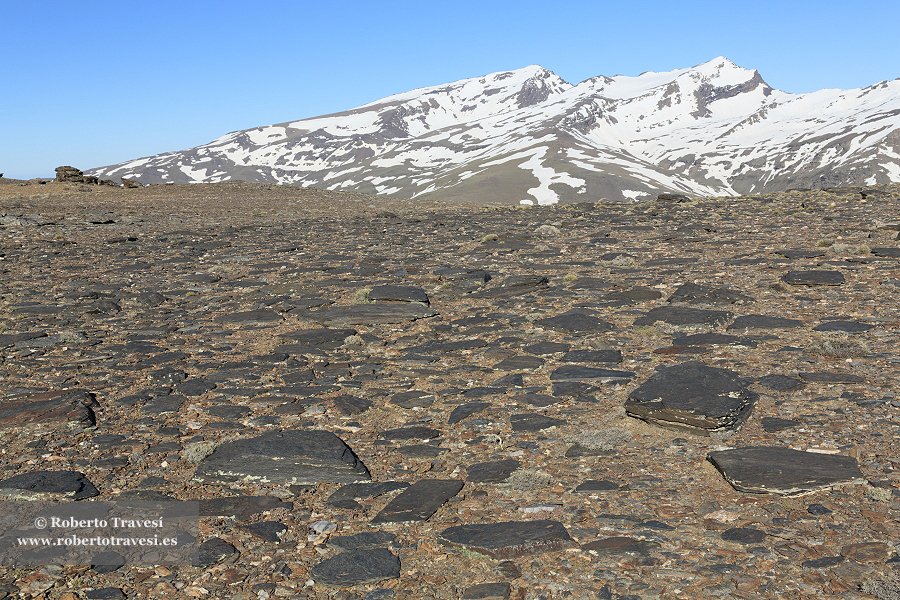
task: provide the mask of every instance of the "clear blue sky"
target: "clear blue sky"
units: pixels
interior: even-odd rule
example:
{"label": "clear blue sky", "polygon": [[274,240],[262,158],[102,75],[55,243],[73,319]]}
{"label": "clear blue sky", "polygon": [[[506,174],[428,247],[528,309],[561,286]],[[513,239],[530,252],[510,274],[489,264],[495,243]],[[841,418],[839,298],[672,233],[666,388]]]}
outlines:
{"label": "clear blue sky", "polygon": [[0,38],[0,172],[11,178],[49,177],[56,166],[67,164],[86,169],[203,144],[231,131],[336,112],[407,90],[539,63],[573,84],[597,75],[627,75],[689,67],[723,55],[745,68],[757,69],[772,87],[796,94],[826,88],[856,88],[900,77],[900,48],[897,37],[900,9],[899,0],[868,0],[864,2],[791,0],[746,2],[574,1],[556,5],[506,0],[407,1],[131,0],[70,2],[37,0],[6,0],[2,6],[3,32]]}

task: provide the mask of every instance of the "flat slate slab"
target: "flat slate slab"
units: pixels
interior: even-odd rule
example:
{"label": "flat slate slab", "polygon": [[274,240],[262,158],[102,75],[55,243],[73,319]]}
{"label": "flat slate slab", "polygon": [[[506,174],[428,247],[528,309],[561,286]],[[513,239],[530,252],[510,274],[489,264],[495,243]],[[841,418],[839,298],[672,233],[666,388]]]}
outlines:
{"label": "flat slate slab", "polygon": [[433,515],[441,505],[454,496],[462,489],[464,482],[460,480],[423,479],[411,485],[392,500],[371,520],[371,524],[418,522],[425,521]]}
{"label": "flat slate slab", "polygon": [[874,325],[867,324],[854,321],[835,320],[822,323],[813,328],[813,331],[822,332],[839,332],[855,334],[864,332],[875,328]]}
{"label": "flat slate slab", "polygon": [[507,559],[533,555],[565,549],[576,545],[561,522],[549,520],[517,521],[486,524],[469,524],[447,528],[438,535],[438,540],[445,545],[459,547],[481,553],[497,559]]}
{"label": "flat slate slab", "polygon": [[512,356],[491,367],[495,370],[502,371],[533,370],[542,366],[546,361],[536,356]]}
{"label": "flat slate slab", "polygon": [[786,495],[799,495],[840,485],[863,483],[865,479],[860,471],[854,458],[847,456],[800,451],[782,447],[752,446],[708,453],[708,458],[737,491]]}
{"label": "flat slate slab", "polygon": [[193,479],[205,483],[230,483],[238,481],[253,481],[286,485],[324,482],[349,483],[370,479],[369,471],[344,442],[331,432],[319,430],[287,430],[267,432],[259,436],[222,444],[198,466]]}
{"label": "flat slate slab", "polygon": [[406,440],[415,439],[428,440],[442,437],[442,432],[439,430],[422,426],[412,426],[410,427],[403,427],[384,431],[378,436],[384,439],[393,440]]}
{"label": "flat slate slab", "polygon": [[565,420],[552,418],[544,415],[532,413],[523,413],[521,414],[514,414],[510,416],[510,421],[511,427],[514,432],[534,432],[568,424]]}
{"label": "flat slate slab", "polygon": [[874,247],[876,248],[871,248],[871,252],[874,256],[881,257],[896,258],[900,258],[900,248],[892,247]]}
{"label": "flat slate slab", "polygon": [[61,390],[40,393],[21,398],[0,401],[0,429],[20,429],[24,426],[69,427],[76,429],[85,429],[96,425],[96,418],[91,406],[96,406],[96,402],[91,395],[84,390]]}
{"label": "flat slate slab", "polygon": [[386,482],[354,483],[343,486],[330,495],[326,501],[327,505],[339,508],[360,509],[364,507],[356,501],[356,498],[370,498],[405,489],[411,484],[404,482],[388,481]]}
{"label": "flat slate slab", "polygon": [[635,376],[634,372],[593,367],[587,367],[575,365],[563,365],[554,370],[550,376],[550,380],[582,380],[589,379],[612,380],[628,380]]}
{"label": "flat slate slab", "polygon": [[751,348],[756,348],[759,343],[754,340],[737,336],[709,332],[676,337],[673,340],[672,345],[681,347],[700,346],[737,346]]}
{"label": "flat slate slab", "polygon": [[401,565],[399,558],[394,555],[386,548],[354,550],[342,553],[327,559],[313,566],[310,571],[310,576],[315,582],[330,586],[337,586],[344,587],[374,583],[399,577]]}
{"label": "flat slate slab", "polygon": [[390,403],[408,409],[417,408],[428,408],[434,403],[435,397],[428,392],[417,390],[407,390],[409,391],[400,392],[392,396]]}
{"label": "flat slate slab", "polygon": [[500,460],[474,464],[468,467],[467,472],[466,480],[470,482],[481,482],[498,483],[506,481],[513,472],[520,468],[521,464],[518,460],[512,459]]}
{"label": "flat slate slab", "polygon": [[716,327],[732,319],[732,313],[727,311],[709,310],[678,306],[662,306],[650,310],[643,316],[638,318],[633,322],[634,326],[652,326],[659,321],[667,324],[678,330],[690,330]]}
{"label": "flat slate slab", "polygon": [[314,312],[307,313],[306,317],[313,321],[326,325],[340,327],[352,325],[393,324],[409,322],[437,315],[437,312],[421,304],[399,302],[401,303],[384,303],[364,304],[348,306],[333,306]]}
{"label": "flat slate slab", "polygon": [[827,286],[835,286],[845,284],[845,279],[842,273],[838,271],[820,270],[811,270],[807,271],[791,271],[780,277],[785,283],[796,286],[818,286],[822,285]]}
{"label": "flat slate slab", "polygon": [[654,550],[661,546],[658,542],[637,539],[629,537],[619,536],[614,536],[596,540],[582,545],[582,549],[594,554],[611,555],[644,556],[648,555]]}
{"label": "flat slate slab", "polygon": [[735,429],[750,415],[758,395],[748,389],[746,383],[734,371],[708,366],[696,360],[669,367],[662,367],[639,387],[630,393],[625,403],[626,412],[631,416],[663,426],[706,436],[712,431]]}
{"label": "flat slate slab", "polygon": [[82,472],[74,471],[42,471],[24,472],[7,479],[0,481],[0,495],[6,500],[80,500],[96,496],[100,493]]}
{"label": "flat slate slab", "polygon": [[738,317],[725,329],[728,331],[754,329],[783,329],[800,327],[804,324],[800,320],[764,315],[753,314]]}
{"label": "flat slate slab", "polygon": [[451,425],[460,421],[471,415],[481,411],[490,406],[491,406],[491,403],[485,402],[474,402],[461,404],[455,407],[448,418],[448,424]]}
{"label": "flat slate slab", "polygon": [[538,326],[568,333],[594,333],[607,331],[615,329],[614,325],[598,318],[580,311],[569,311],[556,316],[537,320],[533,323]]}

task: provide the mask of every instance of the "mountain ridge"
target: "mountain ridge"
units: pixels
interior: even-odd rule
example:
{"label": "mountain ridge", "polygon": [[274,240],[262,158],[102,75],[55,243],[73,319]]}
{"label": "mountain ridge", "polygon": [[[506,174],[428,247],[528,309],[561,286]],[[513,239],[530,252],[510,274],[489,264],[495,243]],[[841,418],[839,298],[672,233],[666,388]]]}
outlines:
{"label": "mountain ridge", "polygon": [[825,90],[795,95],[769,87],[759,72],[741,67],[722,56],[690,68],[628,76],[595,76],[574,85],[539,65],[402,92],[347,111],[232,132],[203,145],[86,171],[102,178],[124,177],[144,183],[214,182],[234,179],[417,198],[478,200],[487,194],[504,202],[545,204],[601,198],[631,200],[666,191],[696,195],[733,195],[770,192],[793,187],[826,187],[900,182],[900,79],[855,90]]}

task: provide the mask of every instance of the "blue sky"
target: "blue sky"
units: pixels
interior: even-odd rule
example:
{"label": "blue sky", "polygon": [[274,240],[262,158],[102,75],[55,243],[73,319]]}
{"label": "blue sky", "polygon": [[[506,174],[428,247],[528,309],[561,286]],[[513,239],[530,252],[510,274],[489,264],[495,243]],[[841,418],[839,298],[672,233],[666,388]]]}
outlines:
{"label": "blue sky", "polygon": [[755,69],[775,88],[799,94],[825,88],[857,88],[900,77],[900,50],[896,35],[900,4],[897,0],[840,1],[674,2],[574,1],[556,5],[515,1],[329,1],[133,0],[68,2],[33,0],[7,0],[3,5],[4,32],[0,38],[0,172],[12,178],[51,177],[56,166],[67,164],[86,169],[203,144],[231,131],[336,112],[409,90],[539,63],[573,84],[597,75],[627,75],[689,67],[723,55],[744,68]]}

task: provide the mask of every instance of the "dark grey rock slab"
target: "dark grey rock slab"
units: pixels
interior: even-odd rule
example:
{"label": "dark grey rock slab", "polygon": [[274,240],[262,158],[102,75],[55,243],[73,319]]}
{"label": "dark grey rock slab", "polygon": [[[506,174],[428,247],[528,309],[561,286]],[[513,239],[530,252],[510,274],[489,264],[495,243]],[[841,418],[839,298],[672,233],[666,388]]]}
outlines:
{"label": "dark grey rock slab", "polygon": [[88,600],[118,600],[128,598],[122,588],[110,586],[108,587],[96,588],[85,592],[85,598]]}
{"label": "dark grey rock slab", "polygon": [[662,367],[639,387],[630,393],[625,403],[626,412],[630,415],[655,424],[707,436],[710,432],[737,428],[748,417],[758,396],[746,387],[746,382],[734,371],[708,366],[695,360],[670,367]]}
{"label": "dark grey rock slab", "polygon": [[716,327],[730,320],[733,316],[731,312],[715,310],[710,310],[679,306],[662,306],[650,310],[644,316],[637,318],[634,322],[634,326],[652,326],[659,321],[671,326],[677,330],[687,330]]}
{"label": "dark grey rock slab", "polygon": [[221,419],[236,420],[244,417],[248,415],[252,412],[249,407],[237,405],[220,405],[218,406],[213,406],[206,409],[208,413]]}
{"label": "dark grey rock slab", "polygon": [[900,258],[900,248],[894,247],[875,247],[871,248],[871,252],[874,256],[881,257],[896,258]]}
{"label": "dark grey rock slab", "polygon": [[474,414],[483,410],[492,404],[488,402],[473,402],[461,404],[455,407],[448,418],[448,424],[452,425]]}
{"label": "dark grey rock slab", "polygon": [[507,358],[496,364],[492,368],[498,371],[533,370],[542,366],[546,361],[536,356],[513,356]]}
{"label": "dark grey rock slab", "polygon": [[239,554],[238,549],[228,542],[218,537],[213,537],[200,544],[198,550],[198,566],[205,568],[220,562],[233,562]]}
{"label": "dark grey rock slab", "polygon": [[676,337],[673,340],[672,345],[681,347],[700,346],[727,346],[753,348],[757,348],[758,342],[752,339],[712,332],[708,332]]}
{"label": "dark grey rock slab", "polygon": [[364,304],[348,306],[333,306],[317,311],[307,313],[307,319],[331,326],[340,327],[352,325],[394,324],[411,322],[420,319],[435,316],[438,312],[418,303],[384,303]]}
{"label": "dark grey rock slab", "polygon": [[620,363],[623,359],[622,354],[620,350],[574,350],[565,353],[562,357],[559,358],[560,362],[575,363]]}
{"label": "dark grey rock slab", "polygon": [[335,408],[344,415],[355,415],[366,411],[372,408],[373,404],[370,400],[347,394],[343,394],[331,399]]}
{"label": "dark grey rock slab", "polygon": [[758,384],[768,389],[779,392],[784,392],[799,389],[806,386],[802,380],[796,378],[778,374],[770,374],[759,378],[757,381]]}
{"label": "dark grey rock slab", "polygon": [[273,325],[282,321],[283,317],[277,312],[270,310],[260,309],[226,314],[215,317],[213,320],[219,323],[239,325],[262,326]]}
{"label": "dark grey rock slab", "polygon": [[550,380],[603,380],[607,381],[620,380],[628,380],[635,376],[634,372],[593,367],[589,367],[574,365],[563,365],[554,370],[550,376]]}
{"label": "dark grey rock slab", "polygon": [[784,495],[799,495],[840,485],[861,483],[865,480],[853,457],[800,451],[782,447],[752,446],[708,453],[708,458],[722,474],[726,480],[738,491]]}
{"label": "dark grey rock slab", "polygon": [[386,285],[384,286],[374,286],[368,294],[368,299],[372,301],[381,301],[418,302],[424,304],[429,304],[429,299],[425,291],[420,288],[412,286]]}
{"label": "dark grey rock slab", "polygon": [[809,560],[801,562],[801,567],[812,569],[820,569],[833,567],[839,565],[847,559],[842,556],[828,556]]}
{"label": "dark grey rock slab", "polygon": [[799,320],[767,315],[751,314],[753,315],[745,315],[735,318],[733,322],[725,328],[728,331],[736,331],[752,329],[784,329],[800,327],[804,324]]}
{"label": "dark grey rock slab", "polygon": [[217,384],[203,379],[191,379],[180,382],[176,385],[174,390],[177,394],[190,397],[200,396],[209,391],[215,388]]}
{"label": "dark grey rock slab", "polygon": [[580,311],[574,310],[552,317],[536,320],[533,324],[546,328],[567,333],[580,334],[596,333],[613,330],[615,326],[592,315],[587,314]]}
{"label": "dark grey rock slab", "polygon": [[580,493],[594,493],[601,492],[618,491],[622,489],[622,486],[618,483],[606,480],[586,480],[575,488],[573,491]]}
{"label": "dark grey rock slab", "polygon": [[845,279],[842,273],[838,271],[822,270],[810,270],[808,271],[791,271],[780,277],[785,283],[796,286],[835,286],[845,284]]}
{"label": "dark grey rock slab", "polygon": [[390,481],[386,482],[356,483],[343,486],[330,495],[326,502],[327,505],[339,508],[361,509],[362,505],[356,502],[356,498],[371,498],[396,491],[406,489],[411,484],[404,482]]}
{"label": "dark grey rock slab", "polygon": [[737,291],[726,288],[715,288],[708,286],[691,283],[685,283],[675,290],[667,301],[671,303],[701,304],[708,305],[742,304],[754,302],[753,298]]}
{"label": "dark grey rock slab", "polygon": [[6,499],[19,499],[50,500],[57,499],[80,500],[96,496],[100,493],[90,480],[82,473],[77,471],[58,470],[52,471],[44,470],[21,473],[7,479],[0,481],[0,489]]}
{"label": "dark grey rock slab", "polygon": [[593,554],[608,555],[646,556],[652,553],[652,551],[660,547],[660,543],[647,540],[643,540],[622,536],[613,536],[592,541],[582,545],[582,549]]}
{"label": "dark grey rock slab", "polygon": [[428,408],[435,402],[435,396],[428,392],[417,390],[407,390],[409,391],[400,392],[392,396],[390,403],[408,409],[417,408]]}
{"label": "dark grey rock slab", "polygon": [[83,390],[57,390],[33,394],[19,398],[0,400],[0,429],[9,429],[20,430],[25,427],[34,426],[52,428],[67,428],[82,430],[96,425],[96,418],[93,408],[98,405],[93,395]]}
{"label": "dark grey rock slab", "polygon": [[186,400],[185,396],[175,395],[168,395],[154,398],[141,407],[142,412],[152,415],[160,415],[180,412]]}
{"label": "dark grey rock slab", "polygon": [[327,542],[327,546],[334,549],[346,551],[357,550],[373,549],[390,545],[396,540],[396,535],[392,533],[384,531],[375,531],[371,532],[363,532],[355,535],[339,536],[331,536]]}
{"label": "dark grey rock slab", "polygon": [[524,351],[530,354],[541,356],[567,352],[571,348],[568,344],[557,342],[545,342],[536,343],[523,348]]}
{"label": "dark grey rock slab", "polygon": [[766,535],[763,531],[750,527],[741,527],[737,528],[731,528],[726,530],[721,533],[721,538],[724,540],[744,544],[758,544],[764,541]]}
{"label": "dark grey rock slab", "polygon": [[228,496],[213,498],[199,499],[199,515],[205,517],[210,516],[229,517],[241,521],[245,521],[253,515],[281,508],[291,510],[293,505],[274,496]]}
{"label": "dark grey rock slab", "polygon": [[567,424],[566,420],[558,419],[535,413],[522,413],[520,414],[514,414],[510,416],[510,421],[511,427],[514,432],[535,432],[554,427],[563,426]]}
{"label": "dark grey rock slab", "polygon": [[288,528],[285,524],[277,521],[263,521],[241,526],[243,530],[258,538],[271,543],[280,543]]}
{"label": "dark grey rock slab", "polygon": [[412,426],[410,427],[403,427],[384,431],[378,436],[384,439],[393,440],[405,440],[416,439],[427,440],[440,438],[443,433],[439,430],[422,426]]}
{"label": "dark grey rock slab", "polygon": [[608,293],[597,299],[598,304],[611,307],[617,307],[651,301],[661,298],[662,294],[660,291],[641,286],[635,286],[635,287],[625,290]]}
{"label": "dark grey rock slab", "polygon": [[875,328],[876,326],[855,321],[836,320],[832,320],[820,324],[813,328],[813,331],[822,332],[839,332],[855,334],[861,333]]}
{"label": "dark grey rock slab", "polygon": [[511,587],[508,582],[490,582],[473,585],[467,588],[463,591],[462,600],[506,600],[510,597]]}
{"label": "dark grey rock slab", "polygon": [[865,379],[861,376],[855,375],[850,373],[834,372],[801,372],[797,374],[803,381],[817,383],[864,383]]}
{"label": "dark grey rock slab", "polygon": [[400,574],[401,564],[399,558],[385,548],[354,550],[342,553],[327,559],[313,566],[310,571],[310,576],[315,582],[330,586],[343,587],[367,584],[398,578]]}
{"label": "dark grey rock slab", "polygon": [[562,550],[576,545],[563,524],[557,521],[547,520],[535,520],[533,521],[516,521],[487,524],[469,524],[451,527],[444,530],[438,535],[438,539],[442,544],[471,550],[498,559],[508,559]]}
{"label": "dark grey rock slab", "polygon": [[470,482],[479,482],[498,483],[506,481],[513,472],[521,467],[521,463],[514,459],[500,460],[474,464],[468,467],[467,472],[466,480]]}
{"label": "dark grey rock slab", "polygon": [[792,260],[801,259],[808,259],[821,257],[826,255],[826,252],[822,250],[789,249],[788,249],[776,251],[776,254],[780,255]]}
{"label": "dark grey rock slab", "polygon": [[423,479],[412,484],[396,497],[371,520],[371,524],[418,522],[425,521],[433,515],[441,505],[454,496],[462,489],[465,482],[458,480]]}
{"label": "dark grey rock slab", "polygon": [[345,443],[331,432],[319,430],[287,430],[267,432],[259,436],[222,444],[198,466],[193,479],[205,483],[229,483],[239,481],[253,481],[286,485],[323,482],[347,483],[371,479],[368,470]]}

